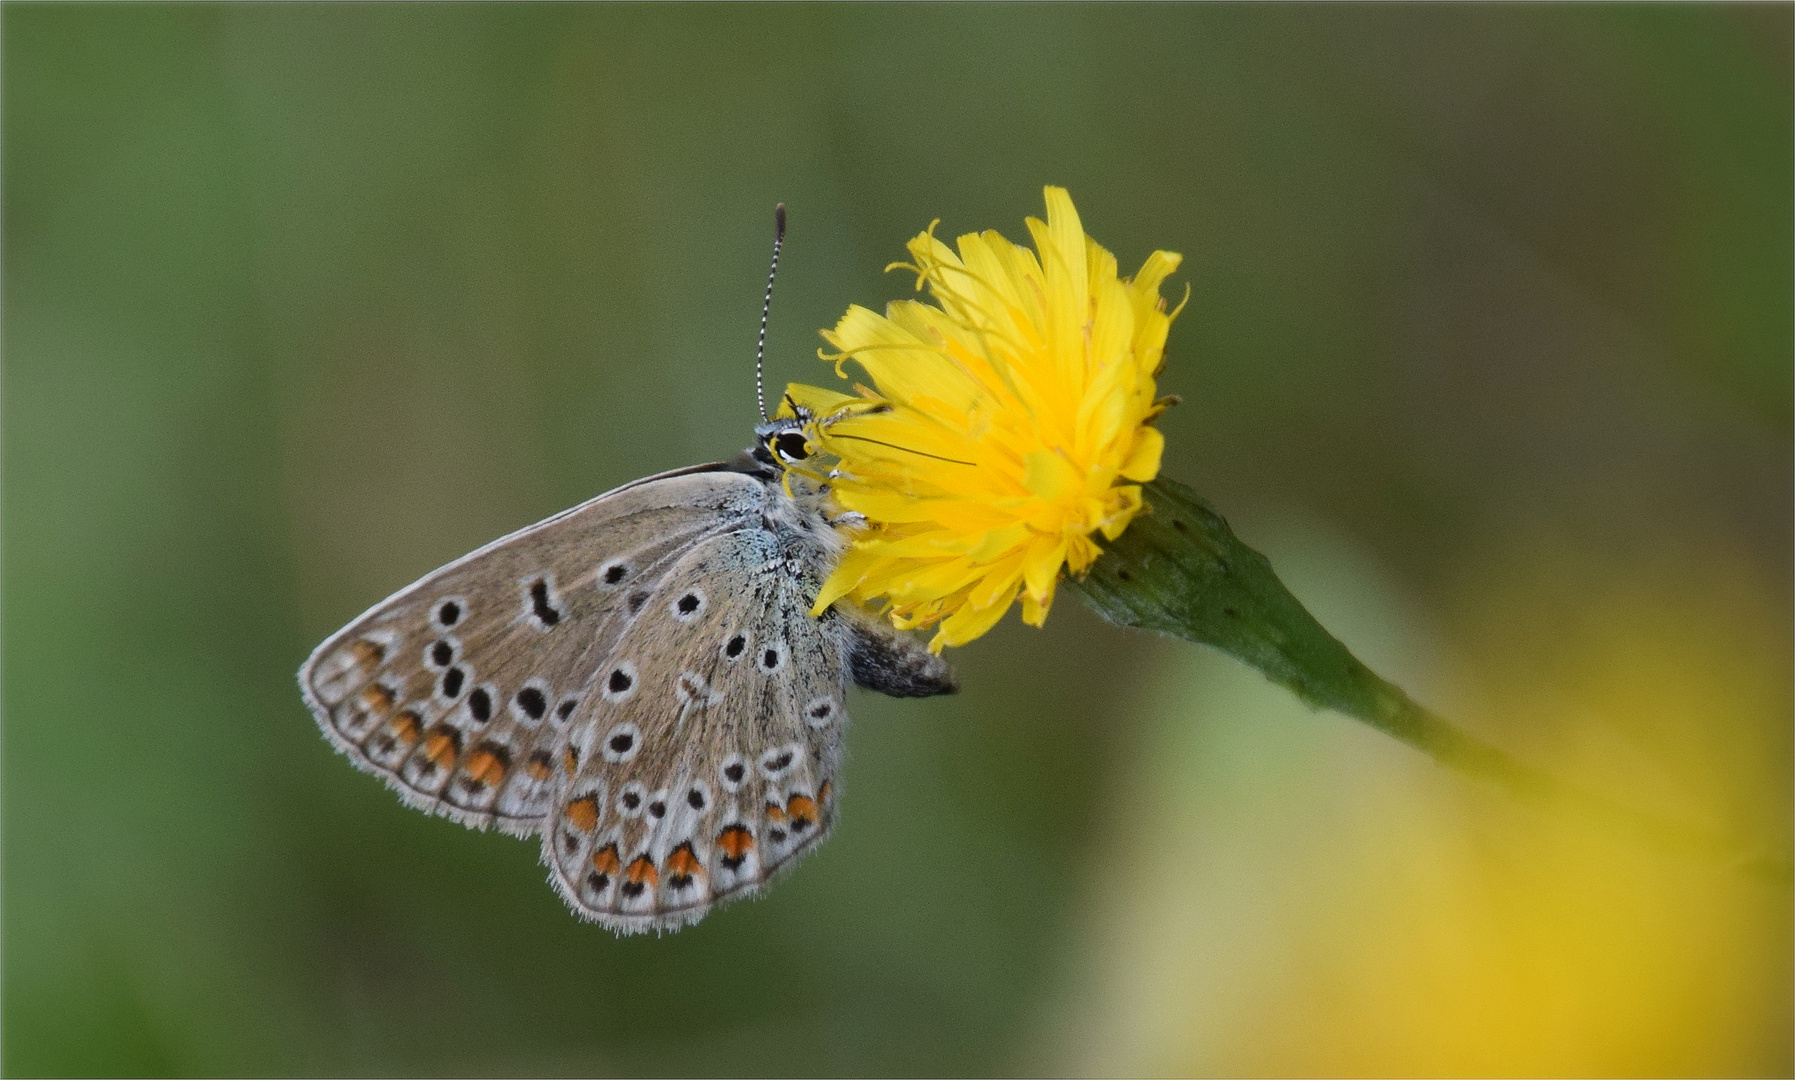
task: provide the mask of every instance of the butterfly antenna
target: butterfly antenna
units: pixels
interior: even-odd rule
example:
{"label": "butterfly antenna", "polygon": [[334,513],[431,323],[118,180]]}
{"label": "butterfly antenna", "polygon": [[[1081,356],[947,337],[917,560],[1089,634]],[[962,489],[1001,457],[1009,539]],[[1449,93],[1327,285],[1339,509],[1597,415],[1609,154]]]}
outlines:
{"label": "butterfly antenna", "polygon": [[786,226],[786,207],[781,203],[775,207],[776,233],[771,264],[765,295],[757,345],[756,366],[756,385],[757,399],[763,423],[769,419],[765,406],[763,377],[764,363],[764,352],[770,306],[777,266]]}

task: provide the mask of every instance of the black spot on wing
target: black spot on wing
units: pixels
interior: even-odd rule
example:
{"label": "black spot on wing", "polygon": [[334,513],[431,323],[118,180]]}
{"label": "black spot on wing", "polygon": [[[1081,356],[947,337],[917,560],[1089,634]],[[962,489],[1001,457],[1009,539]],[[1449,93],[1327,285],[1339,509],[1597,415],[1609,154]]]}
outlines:
{"label": "black spot on wing", "polygon": [[529,587],[529,594],[532,606],[532,614],[546,627],[551,627],[561,622],[562,614],[551,602],[547,579],[539,578],[533,581]]}

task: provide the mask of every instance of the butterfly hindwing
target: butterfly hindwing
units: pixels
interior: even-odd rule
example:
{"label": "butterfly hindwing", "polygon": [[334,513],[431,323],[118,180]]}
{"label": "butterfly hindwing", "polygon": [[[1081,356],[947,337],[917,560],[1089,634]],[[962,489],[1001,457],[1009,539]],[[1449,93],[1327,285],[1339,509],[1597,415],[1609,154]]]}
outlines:
{"label": "butterfly hindwing", "polygon": [[841,755],[850,638],[845,623],[833,611],[816,620],[806,613],[826,565],[799,537],[756,523],[706,539],[684,552],[622,635],[573,720],[589,741],[579,748],[582,768],[568,781],[542,837],[553,882],[575,911],[621,932],[673,928],[699,919],[717,902],[748,893],[825,837],[833,821],[835,771]]}
{"label": "butterfly hindwing", "polygon": [[574,719],[596,671],[668,571],[694,544],[758,516],[766,491],[760,480],[709,465],[638,481],[505,537],[421,579],[373,608],[321,645],[300,670],[302,692],[328,739],[360,767],[381,776],[409,803],[477,828],[492,825],[521,836],[533,833],[551,807],[558,777],[579,766],[567,754]]}

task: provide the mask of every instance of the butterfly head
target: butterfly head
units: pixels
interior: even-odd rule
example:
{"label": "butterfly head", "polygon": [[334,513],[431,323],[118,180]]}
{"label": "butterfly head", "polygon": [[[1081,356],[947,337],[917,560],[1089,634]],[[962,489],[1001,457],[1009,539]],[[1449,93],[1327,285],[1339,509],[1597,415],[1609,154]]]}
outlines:
{"label": "butterfly head", "polygon": [[754,427],[755,441],[747,453],[763,467],[777,470],[787,476],[798,474],[809,476],[820,483],[827,481],[829,472],[836,459],[825,445],[826,432],[835,424],[859,416],[887,410],[889,406],[879,400],[854,397],[798,383],[789,384],[773,417]]}
{"label": "butterfly head", "polygon": [[815,419],[807,411],[796,407],[789,410],[782,409],[779,415],[755,427],[755,443],[750,452],[757,461],[784,472],[810,459],[816,452],[817,448],[806,431]]}
{"label": "butterfly head", "polygon": [[850,408],[858,405],[852,399],[800,384],[791,384],[773,416],[754,428],[755,442],[745,451],[746,468],[780,484],[787,495],[806,505],[822,505],[831,486],[836,457],[825,448],[823,431],[836,421],[850,415]]}

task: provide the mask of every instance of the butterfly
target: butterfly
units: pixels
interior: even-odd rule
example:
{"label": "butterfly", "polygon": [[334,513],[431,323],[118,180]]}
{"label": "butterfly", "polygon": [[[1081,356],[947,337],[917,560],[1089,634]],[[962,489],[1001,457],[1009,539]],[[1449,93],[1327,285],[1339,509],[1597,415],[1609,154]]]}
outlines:
{"label": "butterfly", "polygon": [[[789,400],[778,415],[754,427],[753,443],[732,460],[670,471],[629,483],[479,548],[381,601],[321,644],[299,670],[301,693],[331,745],[393,788],[405,803],[472,827],[539,839],[550,882],[576,914],[620,933],[673,930],[697,922],[719,903],[753,894],[827,837],[835,821],[849,685],[906,698],[955,692],[958,685],[947,663],[880,617],[839,602],[816,618],[808,614],[855,521],[829,508],[827,473],[814,468],[807,428],[816,418]],[[785,228],[780,207],[773,270]]]}

